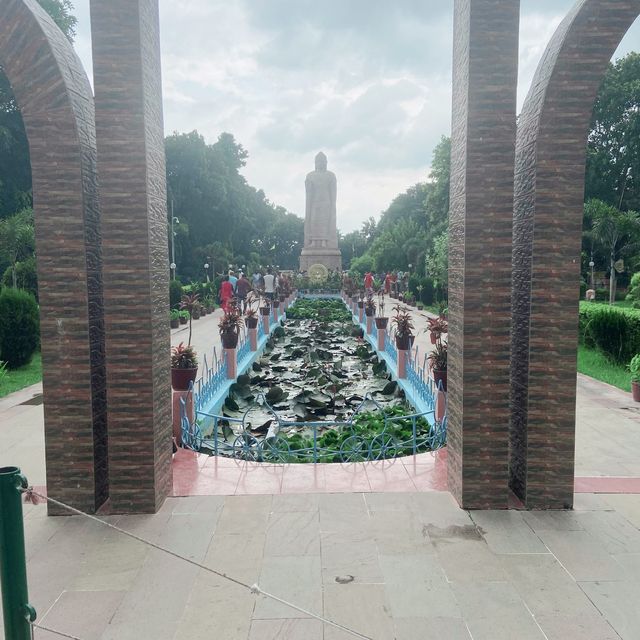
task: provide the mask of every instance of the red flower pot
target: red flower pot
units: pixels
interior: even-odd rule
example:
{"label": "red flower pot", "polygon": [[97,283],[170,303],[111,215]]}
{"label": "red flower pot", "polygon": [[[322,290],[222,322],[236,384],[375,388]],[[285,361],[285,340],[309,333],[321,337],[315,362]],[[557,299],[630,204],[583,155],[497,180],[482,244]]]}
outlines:
{"label": "red flower pot", "polygon": [[228,349],[232,349],[237,348],[239,337],[238,333],[234,332],[226,332],[221,334],[221,340],[223,348]]}
{"label": "red flower pot", "polygon": [[246,327],[249,329],[253,329],[257,328],[258,321],[258,317],[246,317],[245,320]]}
{"label": "red flower pot", "polygon": [[442,371],[440,370],[433,369],[433,375],[436,388],[438,388],[438,383],[441,382],[443,391],[447,392],[447,370]]}
{"label": "red flower pot", "polygon": [[376,317],[375,320],[376,328],[380,330],[388,328],[387,327],[389,318],[385,317]]}
{"label": "red flower pot", "polygon": [[409,350],[411,347],[413,339],[413,336],[409,335],[404,336],[400,336],[396,335],[396,345],[397,349],[404,350]]}
{"label": "red flower pot", "polygon": [[171,368],[171,377],[172,389],[180,391],[185,391],[189,389],[190,383],[196,380],[198,368],[182,369]]}
{"label": "red flower pot", "polygon": [[270,314],[270,307],[268,306],[264,307],[260,307],[260,311],[261,315],[265,316],[269,316]]}
{"label": "red flower pot", "polygon": [[173,328],[178,328],[180,323],[178,318],[175,319],[170,319],[170,326],[173,330]]}

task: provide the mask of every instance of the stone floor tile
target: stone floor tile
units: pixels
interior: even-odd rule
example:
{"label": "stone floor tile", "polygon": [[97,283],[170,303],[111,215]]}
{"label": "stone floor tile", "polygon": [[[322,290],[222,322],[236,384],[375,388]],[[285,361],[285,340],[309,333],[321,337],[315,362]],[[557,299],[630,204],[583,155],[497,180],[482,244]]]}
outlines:
{"label": "stone floor tile", "polygon": [[481,583],[477,582],[453,582],[452,587],[466,623],[474,640],[512,640],[516,638],[520,640],[544,640],[544,635],[538,626],[514,587],[508,582]]}
{"label": "stone floor tile", "polygon": [[617,495],[607,495],[606,498],[607,503],[619,514],[626,518],[629,522],[637,528],[640,529],[640,495],[631,495],[619,494]]}
{"label": "stone floor tile", "polygon": [[358,583],[383,583],[383,578],[378,558],[378,549],[375,543],[368,534],[357,532],[352,533],[338,532],[322,533],[321,542],[321,555],[323,584],[334,584],[342,580],[352,581]]}
{"label": "stone floor tile", "polygon": [[212,538],[203,563],[207,566],[251,584],[258,581],[261,572],[264,553],[265,539],[265,533],[241,534],[243,533],[231,534],[216,533]]}
{"label": "stone floor tile", "polygon": [[323,640],[323,625],[320,621],[313,619],[285,619],[281,620],[253,620],[248,640]]}
{"label": "stone floor tile", "polygon": [[[313,511],[317,512],[319,509],[319,496],[316,494],[280,494],[273,496],[271,508],[273,512],[292,512]],[[308,465],[314,467],[319,465]]]}
{"label": "stone floor tile", "polygon": [[[262,589],[314,613],[320,614],[322,609],[321,561],[319,556],[298,556],[296,557],[265,557],[259,583]],[[254,619],[282,619],[307,617],[305,614],[260,595],[256,604]]]}
{"label": "stone floor tile", "polygon": [[266,532],[265,551],[265,556],[297,556],[301,555],[320,556],[320,531],[319,516],[317,511],[296,511],[274,512],[270,514]]}
{"label": "stone floor tile", "polygon": [[[506,574],[494,555],[483,540],[474,539],[456,538],[454,533],[452,537],[434,539],[436,550],[447,579],[453,582],[458,581],[498,582],[506,580]],[[462,536],[467,536],[466,529]]]}
{"label": "stone floor tile", "polygon": [[474,526],[472,521],[468,513],[460,508],[451,494],[447,492],[429,492],[416,494],[413,504],[413,509],[420,520],[430,529],[438,530],[439,529],[447,530],[451,526],[461,527],[468,526]]}
{"label": "stone floor tile", "polygon": [[581,640],[620,640],[620,636],[599,613],[589,615],[574,616],[560,615],[553,615],[537,616],[536,620],[549,640],[569,640],[574,638]]}
{"label": "stone floor tile", "polygon": [[[82,638],[84,640],[98,640],[102,635],[113,613],[117,608],[125,595],[123,591],[94,590],[96,591],[64,591],[51,608],[46,613],[41,611],[37,621],[41,624],[55,630]],[[36,637],[41,637],[39,632]]]}
{"label": "stone floor tile", "polygon": [[583,525],[584,529],[598,540],[606,551],[611,554],[628,553],[640,553],[640,530],[619,513],[614,511],[596,511],[577,514],[578,519]]}
{"label": "stone floor tile", "polygon": [[580,521],[578,512],[572,511],[522,511],[521,513],[524,520],[531,529],[535,532],[546,530],[564,531],[581,530],[585,530]]}
{"label": "stone floor tile", "polygon": [[461,618],[432,617],[428,618],[412,617],[414,618],[406,618],[394,619],[395,633],[395,640],[472,640],[466,624]]}
{"label": "stone floor tile", "polygon": [[419,617],[423,618],[432,617],[461,618],[461,612],[450,585],[447,581],[435,555],[407,555],[403,556],[380,556],[380,562],[385,581],[385,589],[394,619]]}
{"label": "stone floor tile", "polygon": [[413,511],[402,512],[398,511],[392,512],[377,512],[370,512],[370,524],[372,536],[376,543],[380,554],[385,555],[401,555],[407,553],[435,553],[435,549],[427,531],[427,525],[423,524]]}
{"label": "stone floor tile", "polygon": [[640,600],[640,582],[636,581],[612,582],[580,582],[581,587],[613,628],[623,640],[637,640],[640,636],[640,610],[637,605]]}
{"label": "stone floor tile", "polygon": [[364,495],[365,502],[368,510],[372,512],[398,512],[403,513],[411,512],[416,499],[416,492],[407,492],[405,493],[368,493]]}
{"label": "stone floor tile", "polygon": [[[324,616],[332,620],[357,631],[376,640],[388,640],[393,637],[393,624],[384,585],[350,583],[342,584],[324,585]],[[352,640],[353,636],[348,635],[338,629],[325,625],[324,634],[324,640]]]}
{"label": "stone floor tile", "polygon": [[271,496],[231,496],[226,498],[223,509],[217,522],[216,533],[227,534],[241,533],[247,535],[263,533],[266,529],[271,509]]}
{"label": "stone floor tile", "polygon": [[525,521],[521,512],[512,510],[510,511],[474,511],[470,512],[471,517],[492,552],[498,554],[521,553],[547,553],[546,547]]}
{"label": "stone floor tile", "polygon": [[540,531],[539,535],[545,544],[576,581],[601,581],[624,580],[625,576],[624,572],[611,555],[606,552],[600,540],[585,531]]}
{"label": "stone floor tile", "polygon": [[222,509],[224,505],[224,496],[189,496],[180,498],[168,498],[160,511],[168,511],[175,515],[200,514],[204,512],[213,513],[219,513]]}
{"label": "stone floor tile", "polygon": [[572,577],[552,554],[514,554],[503,556],[500,559],[510,581],[528,608],[536,617],[546,615],[588,616],[598,612]]}

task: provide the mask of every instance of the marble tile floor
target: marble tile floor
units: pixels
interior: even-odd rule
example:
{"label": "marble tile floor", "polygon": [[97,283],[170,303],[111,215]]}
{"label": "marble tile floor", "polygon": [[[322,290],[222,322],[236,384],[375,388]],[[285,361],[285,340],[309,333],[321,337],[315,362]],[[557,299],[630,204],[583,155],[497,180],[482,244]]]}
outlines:
{"label": "marble tile floor", "polygon": [[[573,512],[467,512],[459,509],[448,492],[432,492],[170,497],[158,514],[145,516],[110,516],[106,520],[195,561],[261,588],[376,640],[638,640],[640,634],[640,495],[579,494]],[[348,634],[131,539],[100,524],[78,517],[47,518],[44,505],[24,506],[30,595],[42,624],[87,640],[194,640],[216,638],[227,640],[348,640]],[[37,631],[36,639],[55,640],[55,635]]]}

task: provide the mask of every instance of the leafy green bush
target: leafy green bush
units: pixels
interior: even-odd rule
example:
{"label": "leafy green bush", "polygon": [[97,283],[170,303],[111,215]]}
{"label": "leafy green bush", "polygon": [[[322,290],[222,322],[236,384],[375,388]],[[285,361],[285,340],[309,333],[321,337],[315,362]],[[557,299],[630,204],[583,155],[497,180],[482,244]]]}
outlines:
{"label": "leafy green bush", "polygon": [[5,288],[0,295],[0,359],[6,362],[9,369],[15,369],[28,363],[39,345],[39,309],[34,297],[29,293],[17,289]]}
{"label": "leafy green bush", "polygon": [[[434,292],[435,290],[433,282],[430,278],[424,277],[420,277],[416,275],[412,275],[409,280],[409,290],[415,297],[417,301],[430,306],[434,300]],[[417,289],[422,286],[421,290]]]}
{"label": "leafy green bush", "polygon": [[626,365],[636,353],[640,353],[640,311],[585,302],[580,304],[580,339],[587,347],[596,348],[611,358],[614,362]]}
{"label": "leafy green bush", "polygon": [[170,309],[178,309],[183,293],[183,287],[179,280],[173,278],[170,282],[170,287],[169,291],[170,299]]}
{"label": "leafy green bush", "polygon": [[632,276],[630,283],[630,289],[626,297],[626,300],[630,301],[634,308],[640,308],[640,271]]}

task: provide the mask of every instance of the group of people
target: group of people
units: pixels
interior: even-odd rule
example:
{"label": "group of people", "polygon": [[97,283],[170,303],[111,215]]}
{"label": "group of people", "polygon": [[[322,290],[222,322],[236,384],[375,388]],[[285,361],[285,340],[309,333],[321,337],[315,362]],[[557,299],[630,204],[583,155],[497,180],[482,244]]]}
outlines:
{"label": "group of people", "polygon": [[381,284],[385,294],[395,293],[400,294],[408,291],[408,285],[409,273],[395,270],[384,274],[375,274],[371,272],[367,272],[364,277],[364,288],[367,293],[372,293],[376,287],[376,282]]}
{"label": "group of people", "polygon": [[228,274],[224,279],[220,286],[219,297],[222,309],[228,311],[232,300],[237,300],[243,313],[246,309],[248,294],[253,291],[258,294],[263,295],[266,299],[273,300],[280,290],[285,288],[287,284],[287,277],[275,272],[272,268],[268,268],[263,275],[259,270],[254,272],[250,280],[244,272],[240,271],[237,276],[233,270],[229,270]]}

